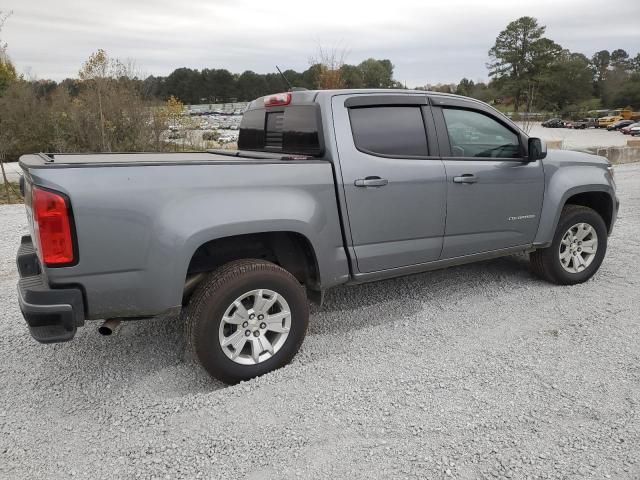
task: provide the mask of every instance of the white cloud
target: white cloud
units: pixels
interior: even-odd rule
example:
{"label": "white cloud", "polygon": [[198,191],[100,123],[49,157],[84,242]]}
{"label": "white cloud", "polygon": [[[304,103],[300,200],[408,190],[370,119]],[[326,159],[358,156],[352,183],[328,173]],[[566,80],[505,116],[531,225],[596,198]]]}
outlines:
{"label": "white cloud", "polygon": [[143,73],[162,75],[182,66],[197,68],[226,68],[234,72],[250,69],[259,72],[272,72],[276,63],[285,68],[304,70],[319,45],[346,48],[349,52],[347,62],[358,63],[367,57],[388,58],[396,65],[396,78],[411,86],[429,83],[458,81],[463,75],[473,79],[486,77],[487,52],[499,32],[510,21],[524,15],[535,16],[548,27],[547,35],[565,47],[589,55],[600,49],[624,48],[634,54],[640,49],[640,2],[636,0],[618,0],[612,9],[600,0],[453,0],[441,1],[399,0],[395,2],[328,0],[310,3],[275,0],[268,2],[241,0],[193,0],[182,2],[163,0],[113,0],[109,2],[93,0],[4,0],[2,9],[15,11],[1,35],[9,44],[9,53],[20,70],[28,69],[35,77],[60,79],[74,75],[91,52],[104,47],[112,56],[134,60]]}

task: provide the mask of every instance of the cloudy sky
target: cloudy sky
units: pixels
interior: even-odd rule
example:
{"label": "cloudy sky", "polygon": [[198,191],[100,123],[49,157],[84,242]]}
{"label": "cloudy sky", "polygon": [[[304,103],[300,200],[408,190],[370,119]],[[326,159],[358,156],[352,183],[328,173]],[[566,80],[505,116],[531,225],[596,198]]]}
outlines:
{"label": "cloudy sky", "polygon": [[208,68],[226,68],[234,72],[252,70],[262,73],[274,71],[274,65],[303,71],[318,47],[346,49],[348,63],[357,63],[369,57],[388,58],[395,64],[395,77],[409,86],[458,81],[463,76],[476,80],[486,78],[487,51],[508,22],[524,15],[534,16],[547,27],[547,36],[571,50],[591,55],[595,50],[623,48],[635,55],[640,49],[640,0],[419,0],[364,1],[326,0],[318,2],[215,0],[3,0],[0,9],[13,11],[0,36],[9,44],[9,54],[19,70],[33,77],[59,80],[76,74],[83,61],[96,49],[103,48],[113,57],[133,60],[141,74],[166,75],[177,67]]}

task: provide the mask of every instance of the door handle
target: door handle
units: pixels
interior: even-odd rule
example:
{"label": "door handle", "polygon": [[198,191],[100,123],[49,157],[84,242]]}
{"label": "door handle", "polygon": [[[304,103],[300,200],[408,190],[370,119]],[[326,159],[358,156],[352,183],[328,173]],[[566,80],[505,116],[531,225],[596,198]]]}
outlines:
{"label": "door handle", "polygon": [[462,176],[458,176],[453,178],[453,182],[456,183],[472,184],[477,182],[479,180],[478,179],[475,175],[471,174],[463,174]]}
{"label": "door handle", "polygon": [[369,176],[363,179],[356,179],[354,183],[355,187],[379,187],[384,186],[388,184],[388,180],[382,178],[378,176]]}

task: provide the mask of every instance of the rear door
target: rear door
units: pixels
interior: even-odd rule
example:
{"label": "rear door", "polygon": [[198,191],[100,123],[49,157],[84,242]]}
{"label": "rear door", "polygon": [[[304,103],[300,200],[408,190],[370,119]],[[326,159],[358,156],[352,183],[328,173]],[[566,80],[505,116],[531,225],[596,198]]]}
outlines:
{"label": "rear door", "polygon": [[544,174],[541,161],[526,162],[526,136],[493,110],[475,102],[454,98],[433,97],[433,113],[438,135],[440,149],[446,171],[447,193],[447,214],[442,259],[451,258],[531,244],[537,231],[544,190]]}
{"label": "rear door", "polygon": [[444,166],[438,155],[436,137],[432,121],[424,121],[431,115],[425,95],[389,94],[360,95],[334,96],[332,103],[335,130],[352,244],[352,251],[355,255],[359,272],[366,273],[418,264],[436,260],[440,257],[444,232],[446,199]]}

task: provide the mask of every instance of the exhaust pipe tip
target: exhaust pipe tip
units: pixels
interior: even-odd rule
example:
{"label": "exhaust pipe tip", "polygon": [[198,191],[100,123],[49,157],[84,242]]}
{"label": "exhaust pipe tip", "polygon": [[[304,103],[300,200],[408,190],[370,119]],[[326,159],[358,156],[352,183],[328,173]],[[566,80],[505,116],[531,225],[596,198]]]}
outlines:
{"label": "exhaust pipe tip", "polygon": [[115,334],[121,322],[121,319],[109,319],[102,323],[102,324],[98,329],[99,333],[104,336],[110,336]]}
{"label": "exhaust pipe tip", "polygon": [[110,328],[103,325],[101,325],[98,329],[98,331],[101,335],[105,336],[109,336],[113,334],[113,330]]}

